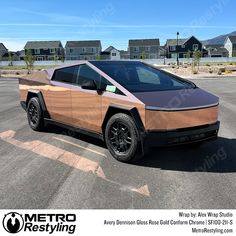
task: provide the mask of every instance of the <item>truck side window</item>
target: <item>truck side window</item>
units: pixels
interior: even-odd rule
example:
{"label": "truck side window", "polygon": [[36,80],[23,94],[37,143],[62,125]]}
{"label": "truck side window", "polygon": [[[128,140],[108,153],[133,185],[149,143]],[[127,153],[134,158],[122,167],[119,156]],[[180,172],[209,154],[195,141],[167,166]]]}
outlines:
{"label": "truck side window", "polygon": [[97,84],[98,86],[100,83],[101,77],[98,73],[88,66],[86,65],[80,65],[79,68],[78,72],[77,81],[76,83],[81,86],[81,84],[88,82],[86,81],[94,80]]}
{"label": "truck side window", "polygon": [[70,66],[72,67],[68,67],[60,69],[56,69],[53,76],[52,80],[55,81],[66,83],[73,84],[75,83],[75,74],[77,67],[78,66]]}
{"label": "truck side window", "polygon": [[106,92],[109,92],[121,95],[126,95],[121,91],[109,81],[103,77],[102,76],[101,82],[101,86],[104,87]]}

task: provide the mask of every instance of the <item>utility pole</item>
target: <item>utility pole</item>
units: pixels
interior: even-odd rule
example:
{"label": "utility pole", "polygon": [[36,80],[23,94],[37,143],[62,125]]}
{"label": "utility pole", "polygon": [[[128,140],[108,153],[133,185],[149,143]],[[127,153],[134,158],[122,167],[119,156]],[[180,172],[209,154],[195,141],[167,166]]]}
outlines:
{"label": "utility pole", "polygon": [[178,52],[179,38],[179,32],[177,32],[177,45],[176,49],[177,53],[177,66],[179,66],[179,56]]}

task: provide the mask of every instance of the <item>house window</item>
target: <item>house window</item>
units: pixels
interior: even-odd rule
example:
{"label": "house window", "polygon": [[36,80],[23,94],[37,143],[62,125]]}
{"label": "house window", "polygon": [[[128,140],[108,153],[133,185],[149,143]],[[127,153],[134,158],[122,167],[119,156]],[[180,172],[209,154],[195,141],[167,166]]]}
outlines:
{"label": "house window", "polygon": [[91,48],[91,52],[94,52],[94,48]]}
{"label": "house window", "polygon": [[146,48],[146,51],[150,51],[150,47],[148,45]]}
{"label": "house window", "polygon": [[135,55],[134,54],[133,59],[137,59],[138,57],[139,56]]}
{"label": "house window", "polygon": [[36,57],[36,61],[43,61],[44,58],[42,57]]}
{"label": "house window", "polygon": [[50,51],[50,53],[55,53],[55,49],[53,48],[51,48]]}
{"label": "house window", "polygon": [[176,46],[170,46],[170,51],[176,51]]}
{"label": "house window", "polygon": [[40,49],[34,49],[35,54],[40,54]]}
{"label": "house window", "polygon": [[171,56],[171,58],[177,58],[177,53],[172,53]]}
{"label": "house window", "polygon": [[185,45],[184,44],[180,47],[185,48]]}
{"label": "house window", "polygon": [[82,48],[82,51],[85,52],[86,52],[86,48]]}
{"label": "house window", "polygon": [[133,50],[134,52],[138,52],[139,50],[139,48],[138,47],[134,47]]}
{"label": "house window", "polygon": [[198,48],[198,44],[193,44],[193,51],[197,51],[199,47]]}
{"label": "house window", "polygon": [[159,56],[156,56],[156,54],[150,54],[150,59],[155,59]]}
{"label": "house window", "polygon": [[116,53],[112,53],[112,56],[116,56]]}
{"label": "house window", "polygon": [[69,50],[70,53],[73,53],[73,49],[71,47]]}

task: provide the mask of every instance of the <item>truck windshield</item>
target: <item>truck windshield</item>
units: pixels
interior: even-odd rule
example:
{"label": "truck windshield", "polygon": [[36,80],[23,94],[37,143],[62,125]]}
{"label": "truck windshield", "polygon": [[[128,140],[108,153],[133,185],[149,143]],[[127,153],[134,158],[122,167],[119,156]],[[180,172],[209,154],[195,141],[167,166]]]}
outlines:
{"label": "truck windshield", "polygon": [[172,75],[161,70],[152,67],[140,62],[115,62],[108,61],[110,62],[100,61],[94,61],[90,62],[109,76],[115,80],[125,88],[131,92],[147,92],[169,90],[174,90],[194,88],[196,86],[192,83],[181,79],[179,79]]}

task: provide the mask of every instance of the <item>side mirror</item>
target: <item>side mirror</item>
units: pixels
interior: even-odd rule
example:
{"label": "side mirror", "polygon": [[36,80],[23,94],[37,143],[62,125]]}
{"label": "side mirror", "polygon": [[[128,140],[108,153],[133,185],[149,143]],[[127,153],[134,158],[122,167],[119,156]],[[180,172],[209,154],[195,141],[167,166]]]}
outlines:
{"label": "side mirror", "polygon": [[94,80],[90,80],[85,82],[84,81],[81,85],[82,90],[83,89],[92,90],[97,90],[97,86]]}
{"label": "side mirror", "polygon": [[106,90],[106,86],[108,86],[104,83],[101,83],[98,90],[101,92],[104,92]]}

